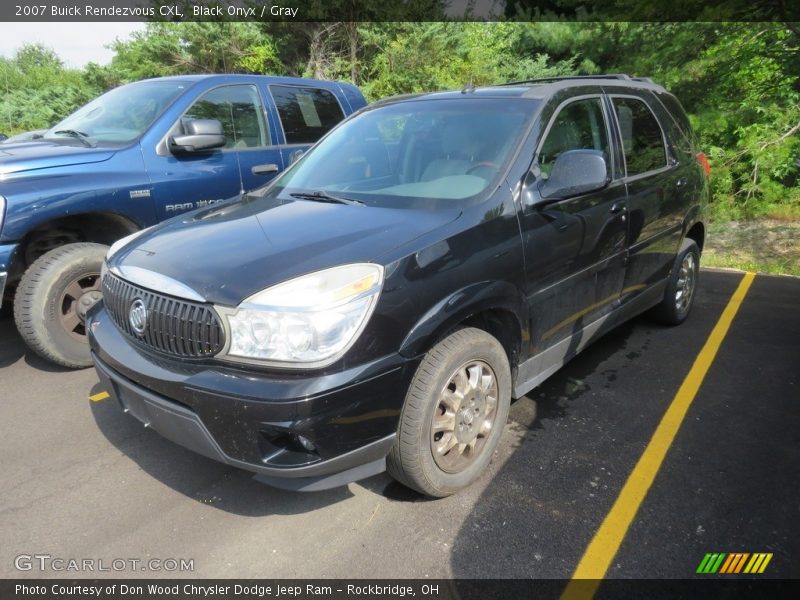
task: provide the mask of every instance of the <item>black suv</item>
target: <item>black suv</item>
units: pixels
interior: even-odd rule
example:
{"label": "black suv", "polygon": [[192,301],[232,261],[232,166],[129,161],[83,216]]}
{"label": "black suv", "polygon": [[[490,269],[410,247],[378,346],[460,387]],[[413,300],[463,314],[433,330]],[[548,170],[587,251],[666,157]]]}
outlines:
{"label": "black suv", "polygon": [[109,251],[102,275],[103,300],[87,318],[92,354],[100,378],[128,412],[164,436],[203,455],[255,472],[262,481],[294,490],[325,489],[387,470],[404,484],[431,496],[446,496],[473,482],[487,465],[503,431],[511,399],[526,394],[605,331],[648,309],[664,323],[679,324],[692,308],[705,232],[700,210],[707,193],[707,164],[676,98],[648,80],[620,75],[519,82],[496,87],[391,98],[369,106],[335,128],[290,169],[257,192],[173,219],[117,242]]}

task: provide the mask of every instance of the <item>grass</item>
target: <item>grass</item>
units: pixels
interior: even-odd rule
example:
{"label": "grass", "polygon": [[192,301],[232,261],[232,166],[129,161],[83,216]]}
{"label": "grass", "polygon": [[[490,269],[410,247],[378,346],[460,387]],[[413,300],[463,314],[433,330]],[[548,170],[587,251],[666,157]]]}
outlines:
{"label": "grass", "polygon": [[776,214],[745,220],[722,220],[718,218],[711,222],[706,238],[702,262],[703,266],[731,268],[764,273],[800,276],[800,217],[792,214]]}

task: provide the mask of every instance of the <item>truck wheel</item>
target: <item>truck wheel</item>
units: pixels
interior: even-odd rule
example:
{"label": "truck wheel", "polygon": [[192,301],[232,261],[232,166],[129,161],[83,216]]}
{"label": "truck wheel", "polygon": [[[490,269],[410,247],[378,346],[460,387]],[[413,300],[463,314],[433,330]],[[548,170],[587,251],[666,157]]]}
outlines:
{"label": "truck wheel", "polygon": [[24,274],[16,292],[14,304],[14,316],[17,327],[22,337],[31,349],[49,361],[70,368],[81,368],[90,366],[91,362],[85,327],[85,312],[102,297],[100,289],[100,273],[107,246],[91,243],[73,243],[49,251],[34,262]]}
{"label": "truck wheel", "polygon": [[683,241],[681,249],[676,258],[665,292],[663,300],[649,312],[649,316],[658,322],[667,325],[679,325],[687,318],[692,307],[699,277],[699,263],[700,255],[698,245],[692,240],[687,238]]}
{"label": "truck wheel", "polygon": [[432,497],[445,497],[473,483],[487,466],[502,434],[508,415],[511,393],[511,378],[508,360],[503,347],[493,336],[479,329],[465,328],[452,333],[428,352],[419,366],[410,386],[401,415],[397,438],[387,458],[387,468],[392,477],[407,486]]}

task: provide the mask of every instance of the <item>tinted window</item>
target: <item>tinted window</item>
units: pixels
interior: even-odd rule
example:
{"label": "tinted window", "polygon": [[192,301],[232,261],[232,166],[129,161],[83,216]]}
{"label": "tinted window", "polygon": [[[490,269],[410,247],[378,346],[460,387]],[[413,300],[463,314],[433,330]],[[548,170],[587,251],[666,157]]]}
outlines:
{"label": "tinted window", "polygon": [[654,115],[643,101],[630,98],[614,98],[613,101],[619,124],[628,176],[634,175],[663,167],[667,163],[663,134]]}
{"label": "tinted window", "polygon": [[651,105],[659,118],[661,124],[665,126],[668,140],[673,148],[684,154],[686,158],[694,156],[697,142],[688,118],[676,98],[669,93],[656,93],[656,98],[660,101],[660,105]]}
{"label": "tinted window", "polygon": [[557,158],[566,150],[589,149],[602,151],[607,164],[610,164],[607,130],[603,115],[601,101],[598,97],[574,102],[562,108],[552,123],[539,153],[538,162],[542,178],[547,179]]}
{"label": "tinted window", "polygon": [[217,88],[208,92],[197,101],[186,113],[182,118],[182,125],[188,120],[197,119],[216,119],[222,123],[226,139],[226,148],[243,148],[264,146],[267,142],[267,130],[265,124],[263,108],[256,87],[247,85],[236,85]]}
{"label": "tinted window", "polygon": [[343,119],[344,115],[340,106],[334,95],[326,90],[313,88],[274,85],[269,87],[275,102],[285,135],[287,144],[314,143]]}

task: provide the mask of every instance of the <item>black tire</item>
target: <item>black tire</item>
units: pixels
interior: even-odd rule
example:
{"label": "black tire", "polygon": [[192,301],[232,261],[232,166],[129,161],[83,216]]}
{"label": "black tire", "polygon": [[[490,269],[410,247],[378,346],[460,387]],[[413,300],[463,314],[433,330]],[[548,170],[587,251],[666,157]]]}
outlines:
{"label": "black tire", "polygon": [[[511,375],[507,356],[503,347],[493,336],[479,329],[465,328],[456,331],[435,345],[426,355],[419,366],[409,388],[401,415],[397,438],[387,458],[387,468],[391,476],[401,483],[426,495],[434,497],[445,497],[465,488],[478,478],[487,466],[500,439],[508,416],[511,396]],[[474,373],[493,375],[496,383],[496,402],[492,403],[490,396],[494,387],[485,393],[474,390],[464,395],[453,417],[454,429],[461,427],[477,427],[482,431],[488,420],[493,419],[487,434],[482,435],[466,432],[467,436],[476,435],[472,449],[467,443],[462,451],[460,445],[434,458],[434,444],[447,445],[433,428],[434,419],[446,418],[444,411],[444,395],[449,385],[455,386],[455,377],[460,371],[463,375],[470,373],[467,384]],[[468,461],[462,469],[445,470],[441,465],[452,451],[458,452],[452,458],[455,465],[457,460]],[[484,405],[484,409],[474,408],[476,417],[467,415],[476,403]],[[469,395],[484,396],[483,400],[473,400],[473,404],[468,403]],[[493,416],[488,413],[491,403],[495,406]],[[465,435],[463,430],[457,434],[448,432],[442,435]],[[458,421],[468,417],[470,425],[465,426],[463,421]],[[488,365],[490,371],[482,371],[483,365]]]}
{"label": "black tire", "polygon": [[[683,242],[681,248],[676,257],[662,301],[649,312],[650,317],[661,324],[673,326],[681,324],[688,316],[693,305],[699,280],[699,268],[700,254],[698,246],[693,240],[686,238]],[[683,293],[682,300],[678,299],[679,290]],[[687,270],[686,265],[687,261],[691,262],[691,267]],[[684,299],[688,295],[688,300]]]}
{"label": "black tire", "polygon": [[[17,289],[14,301],[14,316],[19,333],[30,348],[45,359],[68,368],[83,368],[91,366],[89,348],[80,316],[79,300],[70,295],[65,295],[73,283],[83,290],[99,289],[99,277],[107,246],[91,243],[73,243],[51,250],[36,260],[24,274]],[[69,330],[69,322],[74,321],[72,310],[81,322]],[[80,296],[87,302],[97,294],[88,295]]]}

